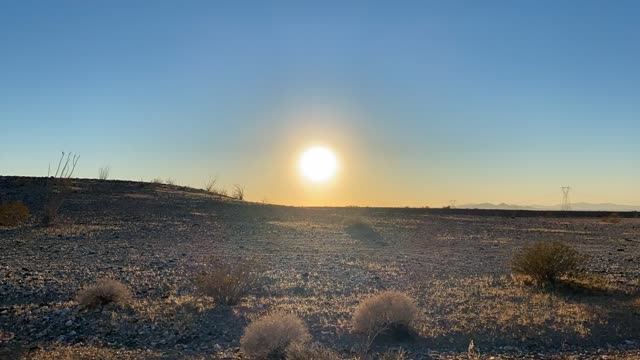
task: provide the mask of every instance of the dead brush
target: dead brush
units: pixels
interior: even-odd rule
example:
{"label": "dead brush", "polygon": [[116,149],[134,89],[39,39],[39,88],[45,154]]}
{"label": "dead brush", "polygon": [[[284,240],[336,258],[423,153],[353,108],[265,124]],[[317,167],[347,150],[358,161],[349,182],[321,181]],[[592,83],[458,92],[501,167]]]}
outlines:
{"label": "dead brush", "polygon": [[212,269],[202,272],[194,277],[194,281],[197,291],[202,295],[213,298],[216,303],[226,305],[235,305],[239,303],[241,299],[257,285],[258,279],[258,272],[252,262],[242,261],[232,266],[221,261],[213,260],[209,267]]}
{"label": "dead brush", "polygon": [[205,183],[204,189],[208,192],[214,192],[215,190],[215,185],[217,181],[217,178],[213,177],[210,177]]}
{"label": "dead brush", "polygon": [[531,277],[533,281],[539,284],[543,284],[547,283],[554,284],[559,277],[576,271],[581,259],[581,257],[575,249],[558,241],[541,241],[527,247],[515,254],[511,262],[511,268],[514,273],[524,275]]}
{"label": "dead brush", "polygon": [[22,224],[30,218],[30,212],[28,208],[22,201],[18,201],[8,202],[4,201],[0,207],[0,226],[17,226]]}
{"label": "dead brush", "polygon": [[110,279],[103,279],[97,281],[94,285],[80,291],[77,296],[77,300],[80,306],[89,308],[111,304],[114,304],[120,306],[126,306],[131,300],[132,296],[130,291],[125,285],[118,281]]}
{"label": "dead brush", "polygon": [[241,348],[244,353],[252,359],[281,359],[286,356],[290,345],[296,343],[308,344],[311,337],[307,328],[303,321],[295,315],[291,314],[274,313],[263,317],[253,322],[247,327],[245,332],[240,341]]}
{"label": "dead brush", "polygon": [[241,200],[240,201],[244,200],[245,195],[245,191],[244,186],[242,186],[238,184],[234,184],[233,186],[233,190],[232,197],[237,200]]}
{"label": "dead brush", "polygon": [[110,166],[106,165],[108,166],[102,167],[100,168],[98,172],[98,179],[103,180],[107,180],[110,174],[111,169]]}
{"label": "dead brush", "polygon": [[361,350],[363,358],[369,350],[373,342],[380,334],[389,333],[397,337],[412,337],[412,326],[419,314],[419,310],[414,300],[405,294],[397,291],[383,291],[362,301],[355,310],[352,320],[352,328],[355,333],[362,334],[364,342]]}

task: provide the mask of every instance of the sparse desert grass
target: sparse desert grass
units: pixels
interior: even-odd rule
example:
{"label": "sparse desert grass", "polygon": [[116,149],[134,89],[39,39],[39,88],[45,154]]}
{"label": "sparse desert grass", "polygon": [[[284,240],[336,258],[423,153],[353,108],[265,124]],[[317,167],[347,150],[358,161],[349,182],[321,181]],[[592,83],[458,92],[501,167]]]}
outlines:
{"label": "sparse desert grass", "polygon": [[3,202],[0,208],[0,226],[16,226],[20,225],[29,219],[30,213],[28,207],[21,201],[15,201],[11,202]]}
{"label": "sparse desert grass", "polygon": [[245,332],[240,341],[242,351],[252,359],[279,359],[285,357],[287,348],[293,343],[307,343],[311,337],[306,326],[302,320],[293,314],[288,314],[274,313],[263,317],[253,322],[247,327]]}
{"label": "sparse desert grass", "polygon": [[236,263],[232,265],[213,259],[209,265],[210,269],[195,276],[194,281],[197,289],[200,294],[213,298],[216,303],[227,305],[235,305],[251,290],[257,285],[257,270],[253,263],[248,261]]}
{"label": "sparse desert grass", "polygon": [[434,339],[441,338],[443,342],[448,342],[451,334],[459,334],[462,340],[472,338],[485,342],[500,343],[506,344],[537,337],[541,333],[547,334],[541,341],[556,345],[564,339],[588,337],[593,329],[607,322],[614,308],[622,309],[623,303],[609,296],[590,296],[580,295],[580,301],[576,301],[575,296],[568,296],[564,292],[550,291],[525,285],[509,276],[487,276],[462,279],[433,280],[417,289],[421,299],[425,299],[424,307],[426,315],[419,325],[421,335]]}
{"label": "sparse desert grass", "polygon": [[567,245],[557,241],[539,241],[530,246],[526,247],[519,252],[515,254],[511,262],[511,268],[514,273],[530,276],[536,283],[553,283],[561,276],[572,272],[576,270],[580,261],[580,257],[575,249]]}
{"label": "sparse desert grass", "polygon": [[121,306],[125,306],[131,301],[132,295],[128,288],[120,282],[112,279],[100,279],[95,284],[78,292],[77,300],[80,306],[89,308],[99,306],[110,304]]}
{"label": "sparse desert grass", "polygon": [[394,351],[390,350],[381,354],[378,358],[380,360],[407,360],[411,359],[405,352],[401,350],[399,351]]}
{"label": "sparse desert grass", "polygon": [[622,221],[622,217],[618,214],[616,213],[612,213],[606,216],[601,219],[602,222],[610,224],[617,224],[621,222]]}
{"label": "sparse desert grass", "polygon": [[162,184],[163,182],[164,181],[160,178],[158,177],[151,179],[151,183],[156,184]]}
{"label": "sparse desert grass", "polygon": [[390,332],[394,335],[407,336],[411,334],[413,324],[416,320],[419,314],[419,310],[414,300],[406,294],[396,291],[383,291],[364,300],[359,304],[354,313],[352,321],[352,328],[354,332],[364,335],[364,343],[362,351],[366,353],[370,346],[377,336],[383,333]]}
{"label": "sparse desert grass", "polygon": [[92,359],[101,360],[127,360],[150,359],[160,359],[164,358],[161,353],[154,351],[118,349],[101,347],[88,345],[66,346],[59,345],[51,348],[41,349],[25,355],[22,360],[86,360]]}
{"label": "sparse desert grass", "polygon": [[111,170],[110,166],[104,166],[106,167],[101,167],[98,172],[98,178],[101,180],[107,180],[109,176]]}
{"label": "sparse desert grass", "polygon": [[168,178],[165,180],[165,184],[168,185],[176,185],[176,180],[172,178]]}
{"label": "sparse desert grass", "polygon": [[190,295],[169,295],[162,298],[145,298],[131,304],[132,309],[138,319],[169,328],[175,331],[184,333],[194,326],[198,319],[202,318],[204,313],[213,309],[216,305],[209,301],[207,301],[203,298]]}
{"label": "sparse desert grass", "polygon": [[292,342],[286,349],[286,360],[339,360],[342,358],[334,351],[321,345],[315,344],[309,344],[306,342]]}

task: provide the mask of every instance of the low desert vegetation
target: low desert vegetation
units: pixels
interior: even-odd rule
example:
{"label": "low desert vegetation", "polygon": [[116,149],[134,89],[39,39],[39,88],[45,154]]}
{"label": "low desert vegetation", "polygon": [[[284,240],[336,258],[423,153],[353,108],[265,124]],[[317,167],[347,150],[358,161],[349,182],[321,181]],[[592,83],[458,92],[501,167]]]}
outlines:
{"label": "low desert vegetation", "polygon": [[[79,155],[71,153],[66,154],[62,152],[56,171],[51,177],[48,176],[46,184],[46,198],[44,204],[44,212],[43,223],[48,226],[54,225],[58,217],[60,208],[66,199],[71,187],[71,178],[74,172],[80,157]],[[50,174],[50,168],[48,174]]]}
{"label": "low desert vegetation", "polygon": [[232,197],[238,200],[244,200],[245,192],[245,190],[243,186],[236,184],[233,185],[233,190]]}
{"label": "low desert vegetation", "polygon": [[411,358],[403,351],[402,350],[398,351],[393,351],[389,350],[380,355],[379,360],[410,360]]}
{"label": "low desert vegetation", "polygon": [[302,342],[294,342],[289,345],[286,350],[286,360],[339,360],[342,358],[334,351],[321,345],[315,344],[310,344],[306,342]]}
{"label": "low desert vegetation", "polygon": [[287,354],[287,349],[291,344],[298,343],[308,343],[311,337],[307,328],[303,321],[295,315],[291,314],[274,313],[263,317],[253,322],[247,327],[245,332],[240,341],[242,351],[252,359],[283,359]]}
{"label": "low desert vegetation", "polygon": [[514,273],[529,276],[535,282],[539,284],[554,284],[561,276],[576,272],[581,258],[576,250],[570,246],[558,241],[539,241],[515,254],[511,262],[511,268]]}
{"label": "low desert vegetation", "polygon": [[168,185],[176,185],[177,183],[175,179],[171,178],[167,178],[165,181],[165,184]]}
{"label": "low desert vegetation", "polygon": [[384,333],[388,333],[399,336],[410,336],[413,324],[416,320],[419,314],[419,309],[413,299],[406,294],[396,291],[383,291],[364,300],[359,304],[354,313],[352,320],[352,328],[354,332],[363,335],[365,341],[362,351],[366,353],[377,336]]}
{"label": "low desert vegetation", "polygon": [[111,169],[110,166],[104,166],[106,167],[101,167],[98,172],[98,178],[101,180],[107,180],[109,177]]}
{"label": "low desert vegetation", "polygon": [[205,183],[204,189],[208,192],[214,192],[215,190],[215,186],[217,182],[217,178],[211,177]]}
{"label": "low desert vegetation", "polygon": [[30,216],[30,212],[28,208],[22,201],[18,201],[8,202],[4,201],[0,207],[0,226],[18,226],[22,224],[28,220]]}
{"label": "low desert vegetation", "polygon": [[352,238],[362,240],[368,240],[381,241],[382,237],[376,230],[371,223],[364,218],[359,216],[351,216],[353,217],[348,217],[343,220],[343,225],[346,233],[349,234]]}
{"label": "low desert vegetation", "polygon": [[234,266],[218,261],[214,260],[210,266],[211,270],[205,271],[195,276],[194,282],[198,291],[201,295],[207,296],[213,298],[216,303],[226,305],[235,305],[256,286],[258,279],[256,268],[248,262],[240,262]]}
{"label": "low desert vegetation", "polygon": [[602,218],[601,221],[605,223],[612,224],[617,224],[621,222],[622,220],[621,216],[618,214],[616,213],[612,213]]}
{"label": "low desert vegetation", "polygon": [[82,290],[78,293],[77,300],[80,306],[90,308],[111,304],[119,306],[126,306],[131,301],[132,297],[131,293],[127,286],[116,280],[110,279],[103,279],[96,282],[96,284]]}

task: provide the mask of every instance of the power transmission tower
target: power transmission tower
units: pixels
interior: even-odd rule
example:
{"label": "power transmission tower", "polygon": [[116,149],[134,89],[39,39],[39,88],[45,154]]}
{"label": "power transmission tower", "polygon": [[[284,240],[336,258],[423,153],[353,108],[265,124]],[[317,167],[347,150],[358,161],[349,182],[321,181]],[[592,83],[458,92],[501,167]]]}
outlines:
{"label": "power transmission tower", "polygon": [[561,210],[563,211],[567,211],[571,210],[571,204],[569,195],[571,188],[572,187],[567,186],[563,186],[562,185],[561,190],[563,194],[563,198],[561,206]]}

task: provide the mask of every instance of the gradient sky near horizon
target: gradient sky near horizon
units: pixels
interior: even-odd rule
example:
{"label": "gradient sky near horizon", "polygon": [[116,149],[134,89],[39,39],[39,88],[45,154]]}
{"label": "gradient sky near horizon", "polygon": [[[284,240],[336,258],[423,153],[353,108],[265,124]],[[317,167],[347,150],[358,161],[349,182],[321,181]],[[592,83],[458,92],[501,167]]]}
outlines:
{"label": "gradient sky near horizon", "polygon": [[[56,163],[61,150],[81,153],[76,176],[96,177],[100,166],[110,165],[114,179],[174,178],[179,184],[201,187],[209,176],[217,176],[219,185],[244,184],[249,200],[296,205],[443,206],[453,199],[459,203],[559,204],[561,200],[560,185],[573,186],[572,201],[640,204],[640,1],[481,1],[335,2],[276,1],[268,2],[178,1],[5,1],[0,3],[0,175],[46,175],[48,165]],[[296,161],[302,149],[312,145],[325,145],[337,153],[340,169],[335,180],[321,185],[308,183],[297,174]]]}

